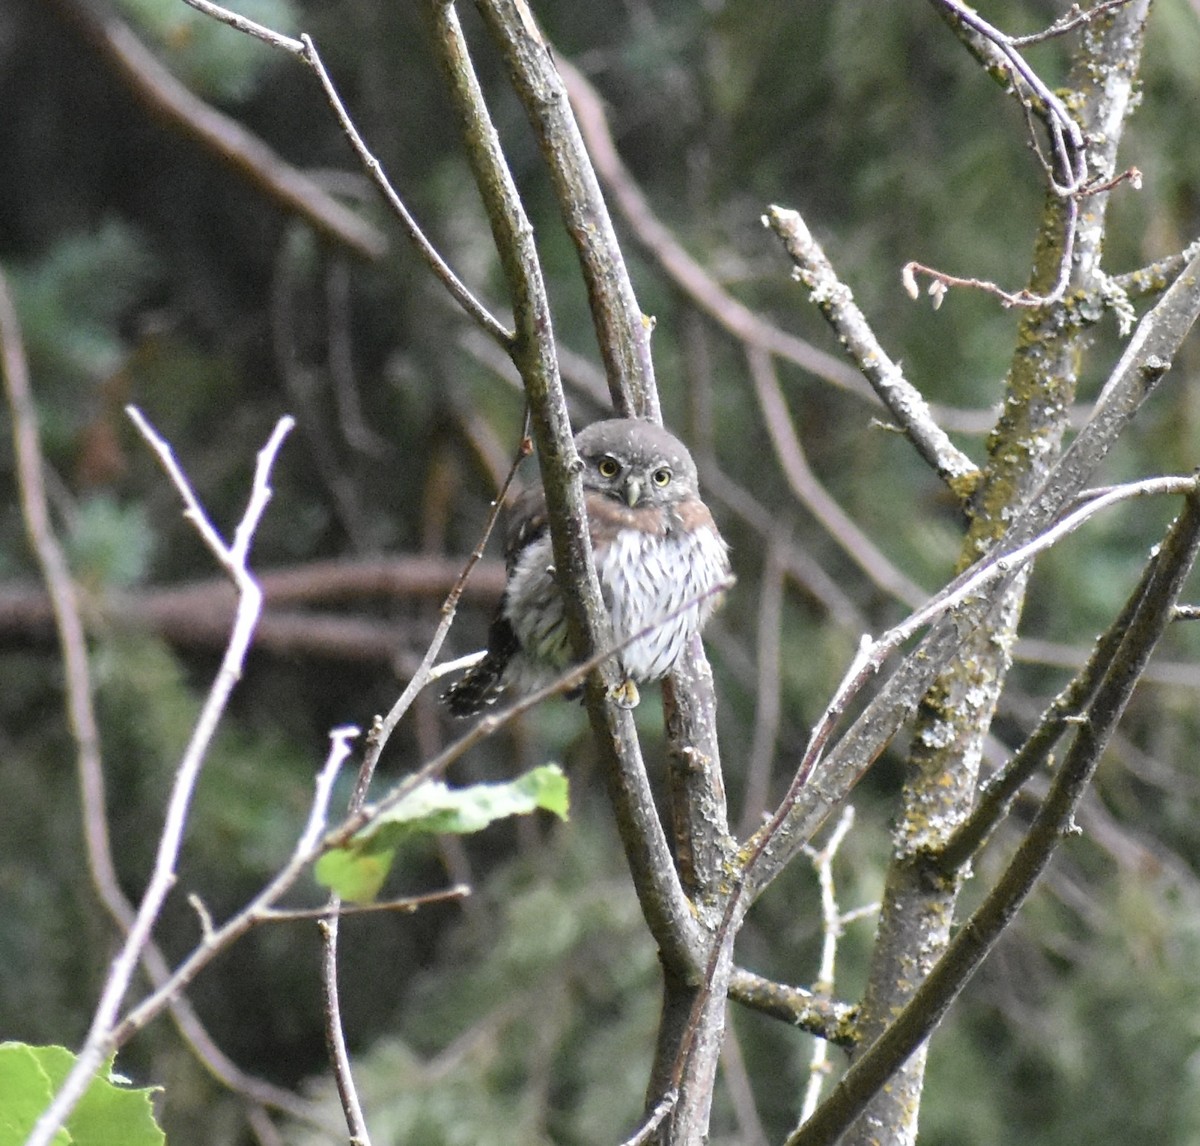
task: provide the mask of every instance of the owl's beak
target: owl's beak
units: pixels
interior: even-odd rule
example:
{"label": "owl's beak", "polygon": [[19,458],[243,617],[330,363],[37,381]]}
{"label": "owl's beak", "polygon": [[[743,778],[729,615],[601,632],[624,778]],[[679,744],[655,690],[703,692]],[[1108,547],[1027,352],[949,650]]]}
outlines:
{"label": "owl's beak", "polygon": [[624,495],[627,505],[631,508],[635,507],[641,497],[642,489],[642,481],[638,478],[630,476],[625,483],[623,489]]}

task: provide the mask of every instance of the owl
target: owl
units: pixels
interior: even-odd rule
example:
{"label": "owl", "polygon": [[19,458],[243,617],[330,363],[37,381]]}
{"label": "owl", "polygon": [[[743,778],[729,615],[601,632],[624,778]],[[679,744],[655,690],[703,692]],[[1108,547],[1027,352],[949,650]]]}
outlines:
{"label": "owl", "polygon": [[[617,643],[628,641],[618,655],[624,683],[616,698],[630,708],[638,702],[636,682],[656,681],[669,673],[692,637],[702,629],[719,602],[718,587],[730,579],[728,549],[699,493],[696,466],[684,444],[660,426],[639,419],[611,419],[589,425],[575,437],[575,446],[583,464],[582,483],[596,570]],[[442,697],[455,716],[469,716],[492,704],[507,690],[520,696],[553,682],[572,663],[563,598],[555,578],[544,491],[539,484],[522,493],[513,509],[506,550],[508,574],[504,596],[490,631],[485,657]]]}

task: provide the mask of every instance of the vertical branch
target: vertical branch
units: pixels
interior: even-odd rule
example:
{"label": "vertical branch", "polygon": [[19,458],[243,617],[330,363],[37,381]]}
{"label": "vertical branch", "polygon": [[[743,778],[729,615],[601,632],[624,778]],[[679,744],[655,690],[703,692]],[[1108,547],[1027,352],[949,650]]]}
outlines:
{"label": "vertical branch", "polygon": [[338,983],[338,945],[340,900],[335,896],[330,899],[328,916],[318,921],[322,950],[321,973],[324,986],[326,1042],[336,1084],[350,1137],[348,1146],[371,1146],[371,1141],[352,1074],[342,1021]]}
{"label": "vertical branch", "polygon": [[[837,902],[832,867],[836,854],[854,822],[854,807],[847,804],[824,847],[811,853],[812,862],[817,874],[820,887],[823,931],[821,960],[814,986],[814,995],[828,997],[833,995],[838,944],[847,923],[863,914],[877,909],[877,904],[847,913],[841,912]],[[818,1036],[814,1041],[809,1070],[809,1078],[801,1108],[800,1123],[806,1121],[816,1109],[825,1077],[829,1070],[829,1040]]]}
{"label": "vertical branch", "polygon": [[[571,588],[564,595],[574,651],[582,657],[613,645],[611,626],[596,576],[582,496],[580,469],[555,356],[552,321],[531,227],[519,198],[481,92],[454,7],[439,0],[426,3],[436,57],[446,79],[477,186],[481,192],[512,299],[517,334],[510,351],[524,382],[547,500],[555,564],[560,583]],[[691,978],[701,960],[699,930],[671,859],[670,848],[656,810],[631,713],[608,702],[608,691],[617,683],[615,666],[607,663],[589,678],[587,690],[589,716],[608,766],[606,772],[618,825],[644,913],[666,963]]]}
{"label": "vertical branch", "polygon": [[[1083,332],[1067,320],[1059,300],[1069,282],[1088,289],[1099,266],[1106,194],[1090,206],[1084,223],[1074,196],[1091,172],[1106,177],[1111,173],[1141,49],[1144,4],[1132,4],[1112,17],[1110,27],[1085,40],[1074,60],[1069,83],[1078,94],[1077,112],[1085,129],[1105,125],[1084,156],[1084,134],[1055,96],[1044,111],[1063,158],[1055,173],[1048,170],[1045,203],[1030,279],[1030,293],[1041,301],[1023,312],[1021,332],[1006,380],[1004,413],[989,441],[989,458],[970,504],[970,520],[959,558],[963,568],[993,548],[1009,530],[1015,511],[1030,500],[1056,469],[1079,376]],[[975,799],[984,742],[1008,673],[1028,576],[1025,568],[1000,589],[985,618],[964,637],[956,657],[939,673],[921,698],[908,756],[899,818],[861,1015],[863,1046],[880,1037],[949,945],[962,874],[959,870],[932,879],[924,857],[939,850],[970,813]],[[887,1142],[906,1143],[915,1138],[924,1078],[926,1046],[918,1045],[908,1055],[847,1136],[848,1146],[878,1143],[878,1126],[888,1126]],[[1096,69],[1112,69],[1113,81],[1099,85],[1093,80]]]}
{"label": "vertical branch", "polygon": [[510,80],[526,108],[548,168],[565,226],[577,250],[614,407],[622,415],[661,420],[650,347],[650,326],[640,310],[616,238],[610,216],[567,98],[566,87],[525,0],[477,0],[477,5],[509,69]]}
{"label": "vertical branch", "polygon": [[68,721],[76,746],[86,853],[91,876],[106,906],[124,926],[131,922],[132,912],[121,891],[113,863],[108,828],[105,785],[84,630],[76,592],[65,555],[52,527],[43,477],[43,461],[37,415],[33,401],[19,323],[6,279],[0,274],[0,363],[11,417],[16,469],[23,520],[51,601],[64,669]]}
{"label": "vertical branch", "polygon": [[[666,994],[650,1097],[655,1101],[668,1074],[680,1084],[680,1098],[669,1114],[669,1141],[695,1141],[705,1135],[723,1029],[725,987],[731,967],[732,932],[727,935],[724,950],[703,956],[697,920],[673,862],[647,780],[631,714],[606,701],[610,681],[592,678],[588,687],[588,712],[604,753],[610,757],[609,792],[646,918],[662,953]],[[539,139],[567,230],[576,245],[617,411],[661,420],[649,347],[649,329],[638,307],[597,181],[568,102],[563,82],[523,0],[477,0],[477,6],[507,65],[511,79]],[[731,845],[717,739],[711,670],[697,637],[664,687],[664,707],[672,761],[670,799],[680,854],[688,856],[701,926],[713,933],[721,913],[722,877]],[[577,653],[601,647],[610,627],[607,616],[595,611],[591,554],[560,554],[556,521],[569,532],[562,545],[570,550],[586,539],[575,533],[582,521],[572,507],[578,486],[573,449],[556,432],[554,441],[538,440],[559,578],[582,592],[582,617],[572,620],[574,593],[567,593],[569,622],[579,626]],[[553,358],[548,312],[525,340],[520,306],[516,305],[518,339],[514,359],[523,376],[536,423],[562,401],[557,369],[544,370],[531,343],[535,337]],[[495,223],[505,215],[490,208],[497,245],[529,250],[529,257],[507,263],[522,281],[509,281],[515,296],[540,282],[528,232],[505,234]],[[487,196],[506,186],[507,175],[497,145],[474,151],[477,180]],[[480,98],[458,99],[470,148],[492,133]],[[701,962],[717,974],[707,995],[695,982]],[[444,27],[453,15],[447,5],[434,18]],[[557,470],[558,458],[546,448],[565,454],[572,466]],[[571,505],[557,506],[559,482]],[[462,68],[447,67],[453,83]]]}

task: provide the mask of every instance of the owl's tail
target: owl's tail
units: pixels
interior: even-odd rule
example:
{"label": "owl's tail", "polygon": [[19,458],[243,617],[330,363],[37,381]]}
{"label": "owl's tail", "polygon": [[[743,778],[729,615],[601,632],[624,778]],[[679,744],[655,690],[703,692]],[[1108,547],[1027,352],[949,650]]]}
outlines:
{"label": "owl's tail", "polygon": [[494,621],[489,632],[488,648],[484,658],[466,672],[463,678],[444,692],[441,698],[453,716],[460,718],[476,715],[485,708],[496,703],[505,688],[504,676],[510,660],[519,650],[519,643],[510,623],[502,615]]}

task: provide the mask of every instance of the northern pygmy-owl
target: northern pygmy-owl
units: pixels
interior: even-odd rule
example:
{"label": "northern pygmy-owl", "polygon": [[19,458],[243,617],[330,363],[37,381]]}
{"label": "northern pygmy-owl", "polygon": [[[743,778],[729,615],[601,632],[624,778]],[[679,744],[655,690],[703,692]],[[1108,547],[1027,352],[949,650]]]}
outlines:
{"label": "northern pygmy-owl", "polygon": [[[596,569],[618,644],[660,621],[664,623],[631,641],[618,655],[626,685],[620,697],[630,706],[637,703],[635,682],[661,679],[672,669],[693,634],[699,632],[718,604],[719,594],[712,591],[730,576],[727,547],[698,491],[697,470],[688,450],[677,438],[656,424],[638,419],[611,419],[589,425],[576,436],[575,445],[583,464],[582,482]],[[533,691],[555,680],[572,662],[562,597],[555,579],[544,491],[540,484],[525,491],[514,505],[506,549],[508,580],[499,612],[491,627],[486,656],[443,695],[450,710],[456,716],[474,715],[508,689],[518,693]]]}

